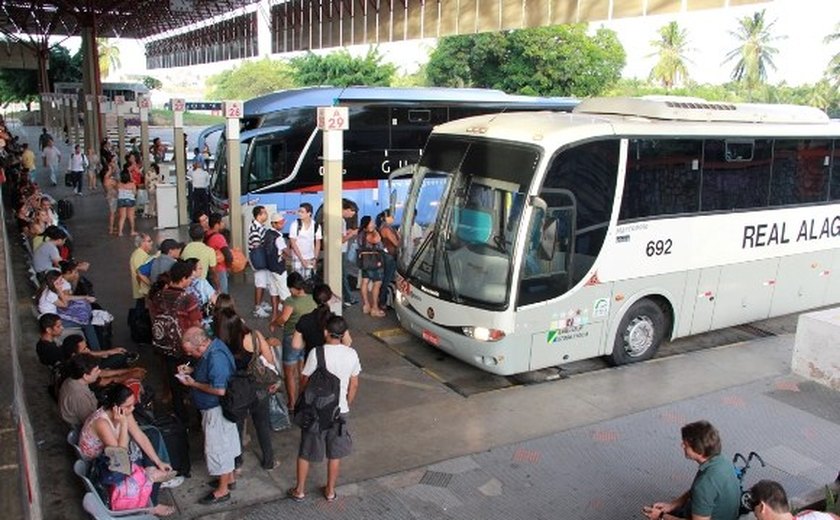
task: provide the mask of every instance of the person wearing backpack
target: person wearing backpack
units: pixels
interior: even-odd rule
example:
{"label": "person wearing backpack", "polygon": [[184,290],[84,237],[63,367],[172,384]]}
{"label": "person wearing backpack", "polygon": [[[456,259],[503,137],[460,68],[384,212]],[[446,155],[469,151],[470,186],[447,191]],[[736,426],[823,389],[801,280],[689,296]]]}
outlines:
{"label": "person wearing backpack", "polygon": [[[352,440],[348,425],[349,405],[353,402],[358,390],[361,367],[358,355],[350,346],[351,340],[345,320],[339,316],[328,318],[324,332],[326,344],[311,351],[302,372],[301,386],[302,392],[296,407],[295,421],[301,428],[301,438],[297,462],[296,485],[287,491],[287,496],[295,501],[305,500],[305,485],[311,462],[320,462],[327,456],[327,481],[323,489],[323,496],[328,501],[334,501],[337,497],[335,489],[339,473],[341,459],[349,455],[352,450]],[[309,416],[313,413],[319,418],[310,424],[301,423],[300,418]],[[334,392],[337,386],[338,393],[337,399],[330,399],[323,391]]]}
{"label": "person wearing backpack", "polygon": [[285,222],[284,216],[280,213],[273,213],[270,218],[270,226],[266,231],[263,238],[262,245],[266,262],[267,284],[271,302],[271,321],[276,320],[280,314],[281,302],[291,295],[287,285],[287,275],[285,267],[285,259],[288,251],[282,232]]}
{"label": "person wearing backpack", "polygon": [[227,346],[218,338],[211,341],[206,332],[200,327],[192,327],[182,335],[182,347],[185,354],[196,360],[195,368],[185,364],[178,366],[178,378],[183,385],[190,388],[193,401],[196,407],[201,413],[205,441],[204,450],[208,473],[217,478],[215,490],[199,500],[201,505],[214,505],[230,500],[230,491],[229,484],[234,481],[235,458],[241,454],[241,445],[236,424],[225,418],[223,414],[220,399],[225,395],[228,383],[236,371],[234,358]]}
{"label": "person wearing backpack", "polygon": [[297,211],[298,219],[290,226],[289,235],[293,270],[300,273],[305,279],[311,278],[315,273],[321,248],[322,232],[320,226],[312,217],[313,209],[311,204],[303,202]]}

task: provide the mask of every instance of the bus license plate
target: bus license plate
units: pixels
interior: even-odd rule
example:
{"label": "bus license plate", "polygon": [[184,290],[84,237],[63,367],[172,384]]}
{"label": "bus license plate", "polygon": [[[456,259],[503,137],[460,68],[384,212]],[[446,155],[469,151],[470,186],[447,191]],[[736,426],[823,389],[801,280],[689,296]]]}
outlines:
{"label": "bus license plate", "polygon": [[423,330],[422,335],[422,339],[428,343],[432,345],[437,347],[440,343],[439,337],[432,332],[427,330]]}

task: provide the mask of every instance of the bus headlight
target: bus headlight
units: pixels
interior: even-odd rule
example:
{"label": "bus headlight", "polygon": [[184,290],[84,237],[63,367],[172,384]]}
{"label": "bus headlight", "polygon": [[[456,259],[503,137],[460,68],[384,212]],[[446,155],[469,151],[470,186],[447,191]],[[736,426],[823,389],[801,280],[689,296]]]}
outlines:
{"label": "bus headlight", "polygon": [[497,329],[490,329],[483,327],[463,327],[462,329],[464,334],[469,337],[478,341],[493,342],[498,341],[504,338],[506,334],[502,331]]}
{"label": "bus headlight", "polygon": [[398,289],[396,292],[396,299],[397,303],[401,306],[406,306],[406,297],[402,290]]}

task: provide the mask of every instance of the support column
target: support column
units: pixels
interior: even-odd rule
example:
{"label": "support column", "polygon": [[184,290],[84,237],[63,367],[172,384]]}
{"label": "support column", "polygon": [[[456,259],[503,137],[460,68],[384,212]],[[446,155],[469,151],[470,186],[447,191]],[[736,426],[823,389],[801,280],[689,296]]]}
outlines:
{"label": "support column", "polygon": [[[71,123],[70,127],[72,136],[71,139],[74,145],[82,145],[81,140],[78,123],[78,114],[79,112],[77,102],[78,104],[77,96],[74,94],[70,101],[71,111]],[[83,149],[83,153],[86,153],[86,149]]]}
{"label": "support column", "polygon": [[[39,45],[37,52],[38,60],[38,77],[39,91],[45,93],[50,93],[50,86],[48,74],[49,62],[48,40],[45,38]],[[44,110],[44,103],[42,97],[42,104],[41,119],[43,127],[49,127],[49,120],[47,116],[47,111]]]}
{"label": "support column", "polygon": [[[41,115],[41,121],[42,127],[50,127],[49,123],[51,119],[51,98],[50,94],[46,92],[42,92],[40,97]],[[34,147],[32,151],[35,151]],[[40,129],[39,134],[40,136]]]}
{"label": "support column", "polygon": [[68,145],[71,138],[72,117],[71,100],[72,96],[65,93],[62,97],[63,109],[62,113],[63,115],[61,129],[62,140]]}
{"label": "support column", "polygon": [[125,100],[123,96],[114,96],[114,103],[117,116],[118,138],[118,163],[122,166],[125,161],[126,152],[125,139],[125,120],[124,116]]}
{"label": "support column", "polygon": [[[101,90],[99,82],[98,61],[98,55],[95,38],[96,34],[92,19],[84,21],[81,33],[82,41],[81,53],[84,57],[82,69],[83,75],[83,90],[86,97],[90,101],[85,114],[85,142],[98,151],[102,140],[102,133],[99,125],[100,115],[100,104],[98,100]],[[92,99],[86,96],[94,96]]]}
{"label": "support column", "polygon": [[174,112],[174,139],[175,153],[174,158],[176,169],[176,178],[178,209],[178,217],[179,225],[182,226],[189,224],[189,214],[187,205],[186,178],[186,152],[184,144],[183,115],[185,108],[185,99],[171,99],[170,104]]}
{"label": "support column", "polygon": [[144,167],[144,171],[152,162],[149,152],[150,146],[148,118],[150,106],[150,98],[146,96],[140,95],[138,98],[138,102],[140,118],[140,126],[141,132],[139,149],[140,147],[141,157]]}
{"label": "support column", "polygon": [[[341,253],[342,235],[341,221],[342,217],[343,135],[343,131],[349,129],[349,116],[347,107],[319,107],[317,116],[318,128],[323,130],[324,184],[324,237],[322,244],[324,259],[325,280],[335,294],[341,294],[342,282],[342,257]],[[340,315],[344,306],[339,305],[336,310]]]}
{"label": "support column", "polygon": [[241,100],[224,101],[223,109],[226,119],[226,126],[225,131],[227,150],[227,168],[228,198],[231,240],[231,246],[240,248],[240,250],[245,251],[243,236],[244,236],[241,201],[240,140],[239,130],[240,126],[240,119],[243,113],[243,104]]}

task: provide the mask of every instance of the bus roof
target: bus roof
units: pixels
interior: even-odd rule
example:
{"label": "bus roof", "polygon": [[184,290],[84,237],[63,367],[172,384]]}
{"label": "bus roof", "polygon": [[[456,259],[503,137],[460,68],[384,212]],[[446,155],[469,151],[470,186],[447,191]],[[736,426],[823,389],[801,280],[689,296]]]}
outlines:
{"label": "bus roof", "polygon": [[[471,117],[443,124],[435,128],[434,133],[477,135],[503,140],[535,144],[550,148],[571,141],[607,135],[636,136],[687,136],[756,137],[763,136],[840,137],[840,123],[830,120],[819,110],[801,106],[734,105],[736,113],[747,114],[745,120],[710,121],[703,119],[692,119],[694,111],[704,112],[706,108],[687,108],[689,115],[681,118],[647,117],[638,113],[614,114],[608,110],[632,106],[624,101],[608,102],[600,104],[588,99],[571,113],[549,112],[511,112]],[[766,119],[756,121],[753,117],[757,113],[767,113]],[[648,112],[661,109],[647,102]],[[793,117],[783,118],[781,114],[794,112]],[[684,110],[679,108],[666,107],[660,110]]]}
{"label": "bus roof", "polygon": [[434,103],[451,103],[468,102],[472,104],[503,105],[514,105],[568,110],[577,105],[578,101],[574,98],[552,97],[537,97],[510,95],[498,90],[467,88],[401,88],[356,86],[350,87],[331,87],[327,86],[285,90],[266,95],[247,101],[244,106],[244,116],[255,116],[288,108],[329,106],[365,102],[384,102],[393,103],[423,101]]}

